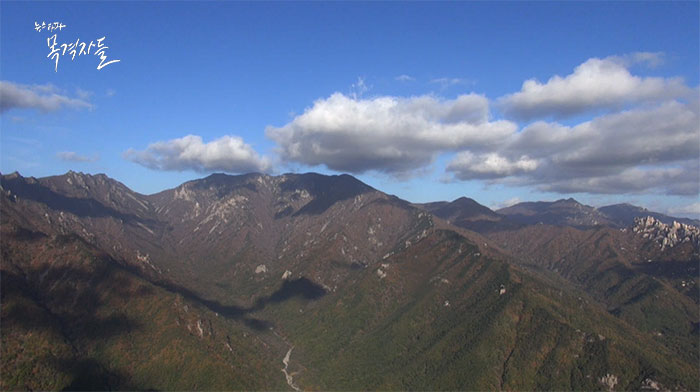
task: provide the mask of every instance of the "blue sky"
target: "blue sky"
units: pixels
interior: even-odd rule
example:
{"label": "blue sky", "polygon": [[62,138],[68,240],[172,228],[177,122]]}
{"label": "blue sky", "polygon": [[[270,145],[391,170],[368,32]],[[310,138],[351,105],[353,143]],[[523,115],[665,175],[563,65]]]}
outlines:
{"label": "blue sky", "polygon": [[[700,71],[698,2],[519,2],[401,3],[93,2],[1,2],[1,54],[0,171],[39,177],[74,171],[105,173],[141,193],[153,193],[214,172],[242,173],[248,171],[350,173],[377,188],[414,202],[454,199],[466,195],[492,208],[519,201],[573,198],[597,206],[625,201],[675,215],[698,216],[699,163],[698,90]],[[61,56],[57,66],[48,56],[47,38],[55,34],[59,44],[103,40],[107,60],[121,60],[98,69],[99,55]],[[34,22],[60,22],[67,26],[58,31],[35,31]]]}

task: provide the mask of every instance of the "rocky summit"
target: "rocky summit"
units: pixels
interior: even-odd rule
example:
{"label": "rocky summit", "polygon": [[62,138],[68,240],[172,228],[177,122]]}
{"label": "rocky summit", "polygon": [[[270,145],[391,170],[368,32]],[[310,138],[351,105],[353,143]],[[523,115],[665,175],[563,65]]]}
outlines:
{"label": "rocky summit", "polygon": [[666,224],[651,216],[644,218],[636,218],[634,227],[632,228],[633,232],[637,233],[644,238],[653,240],[659,244],[663,250],[668,247],[669,248],[682,243],[688,243],[692,245],[697,249],[700,248],[700,230],[697,226],[681,223],[675,221],[671,224]]}
{"label": "rocky summit", "polygon": [[214,174],[153,195],[143,195],[106,176],[72,172],[42,179],[5,174],[0,180],[1,302],[1,389],[46,390],[490,390],[695,390],[699,382],[698,226],[662,221],[659,214],[634,207],[592,208],[570,199],[553,202],[526,203],[495,212],[467,197],[450,202],[413,204],[377,190],[348,175],[290,174],[275,176]]}

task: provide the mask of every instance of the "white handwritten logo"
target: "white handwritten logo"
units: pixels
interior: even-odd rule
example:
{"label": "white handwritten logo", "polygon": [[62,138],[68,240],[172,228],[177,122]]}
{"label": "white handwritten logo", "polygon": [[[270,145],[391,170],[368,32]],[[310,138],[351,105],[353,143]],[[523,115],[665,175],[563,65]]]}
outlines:
{"label": "white handwritten logo", "polygon": [[52,22],[47,24],[44,20],[40,26],[35,20],[35,29],[37,32],[41,32],[42,30],[46,29],[51,32],[52,31],[57,30],[61,31],[62,29],[66,27],[67,26],[60,22]]}
{"label": "white handwritten logo", "polygon": [[[82,42],[79,38],[74,42],[58,44],[57,34],[53,34],[51,37],[47,38],[47,45],[50,51],[47,57],[55,62],[55,72],[57,72],[58,64],[61,57],[68,54],[72,61],[77,57],[92,54],[99,57],[100,61],[96,70],[100,70],[108,65],[122,61],[120,59],[107,61],[107,50],[109,47],[103,42],[106,38],[105,36],[89,42]],[[67,26],[62,23],[56,22],[47,24],[43,21],[41,25],[35,22],[35,29],[38,33],[45,29],[49,31],[61,30]]]}

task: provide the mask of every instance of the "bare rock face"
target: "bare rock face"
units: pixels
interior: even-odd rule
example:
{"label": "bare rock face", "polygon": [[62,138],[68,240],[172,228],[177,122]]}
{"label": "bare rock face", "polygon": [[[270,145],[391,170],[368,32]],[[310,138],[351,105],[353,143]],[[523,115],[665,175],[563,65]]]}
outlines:
{"label": "bare rock face", "polygon": [[614,374],[610,374],[608,373],[599,380],[602,385],[609,391],[613,391],[615,387],[618,383],[618,378]]}
{"label": "bare rock face", "polygon": [[635,219],[635,224],[632,229],[634,233],[636,233],[646,239],[652,240],[658,243],[661,247],[662,251],[667,248],[671,248],[682,243],[689,243],[693,245],[695,249],[700,248],[700,228],[675,221],[671,224],[666,224],[651,216]]}

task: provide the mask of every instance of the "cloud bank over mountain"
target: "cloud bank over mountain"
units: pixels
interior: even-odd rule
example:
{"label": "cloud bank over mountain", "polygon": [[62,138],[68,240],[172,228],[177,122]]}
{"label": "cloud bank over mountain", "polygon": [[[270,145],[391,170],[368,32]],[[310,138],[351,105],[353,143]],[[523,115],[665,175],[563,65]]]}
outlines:
{"label": "cloud bank over mountain", "polygon": [[[441,168],[452,182],[476,180],[530,187],[547,192],[604,194],[653,193],[676,195],[693,195],[699,193],[700,120],[697,87],[688,87],[682,79],[634,75],[632,69],[660,67],[665,59],[662,53],[639,52],[626,55],[587,59],[566,76],[554,75],[544,84],[534,79],[525,80],[520,91],[494,99],[475,93],[463,94],[451,99],[428,94],[407,97],[384,95],[365,97],[361,94],[347,95],[337,92],[320,99],[282,126],[268,126],[264,134],[274,143],[275,157],[261,156],[239,136],[226,136],[206,144],[196,135],[152,144],[142,151],[131,149],[125,153],[126,158],[155,170],[178,170],[243,172],[273,170],[273,161],[280,167],[297,164],[357,174],[371,172],[387,174],[401,180],[433,170],[440,156],[448,162]],[[494,113],[501,113],[503,118],[495,118]],[[399,81],[410,80],[403,74]]]}

